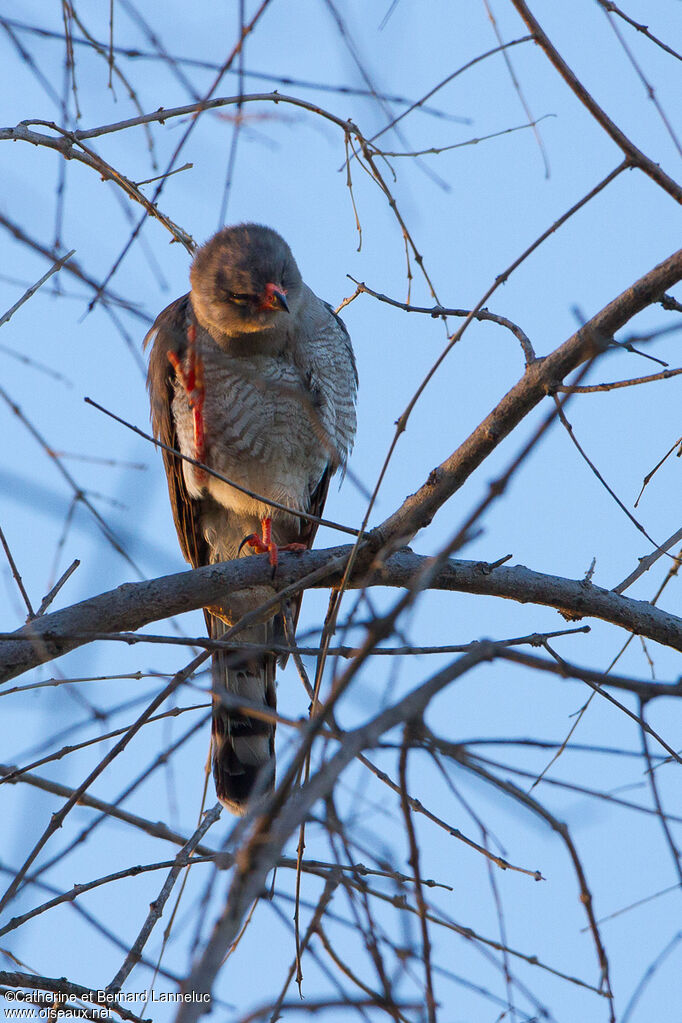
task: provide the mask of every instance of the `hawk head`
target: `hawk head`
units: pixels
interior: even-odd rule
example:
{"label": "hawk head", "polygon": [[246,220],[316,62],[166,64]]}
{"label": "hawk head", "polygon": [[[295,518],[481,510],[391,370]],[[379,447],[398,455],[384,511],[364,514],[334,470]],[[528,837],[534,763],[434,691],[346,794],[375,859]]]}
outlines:
{"label": "hawk head", "polygon": [[222,229],[198,250],[190,271],[192,305],[198,320],[214,337],[221,334],[230,337],[267,330],[279,324],[298,303],[302,287],[300,272],[287,243],[273,229],[253,224],[244,224]]}

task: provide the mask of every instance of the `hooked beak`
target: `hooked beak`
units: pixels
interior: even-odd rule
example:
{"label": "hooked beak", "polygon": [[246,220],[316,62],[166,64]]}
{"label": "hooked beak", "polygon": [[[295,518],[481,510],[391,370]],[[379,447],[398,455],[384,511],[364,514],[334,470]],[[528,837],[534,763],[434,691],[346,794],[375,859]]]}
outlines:
{"label": "hooked beak", "polygon": [[260,306],[262,310],[273,309],[281,309],[289,313],[289,307],[286,298],[286,293],[283,288],[269,282],[265,287]]}

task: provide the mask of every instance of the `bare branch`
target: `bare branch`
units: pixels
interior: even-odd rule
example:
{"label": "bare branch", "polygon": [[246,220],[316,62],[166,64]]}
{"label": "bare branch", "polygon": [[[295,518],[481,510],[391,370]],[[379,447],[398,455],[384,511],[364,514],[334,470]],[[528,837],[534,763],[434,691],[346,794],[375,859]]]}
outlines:
{"label": "bare branch", "polygon": [[45,596],[42,601],[36,614],[36,618],[42,616],[71,576],[77,569],[81,563],[79,559],[74,559],[70,566],[65,570],[59,579]]}
{"label": "bare branch", "polygon": [[543,50],[552,64],[574,93],[603,129],[621,150],[631,164],[639,168],[680,204],[682,201],[682,186],[666,174],[661,167],[637,148],[597,103],[554,47],[524,0],[512,0],[513,5],[531,32],[536,42]]}
{"label": "bare branch", "polygon": [[547,357],[538,360],[528,367],[522,379],[507,393],[496,407],[456,451],[430,474],[428,479],[417,492],[406,499],[401,507],[372,532],[381,547],[389,541],[404,542],[429,523],[440,506],[459,489],[469,476],[525,416],[572,371],[584,362],[605,350],[612,335],[639,312],[660,298],[661,294],[682,278],[682,249],[672,255],[632,285],[587,322],[584,326]]}
{"label": "bare branch", "polygon": [[164,907],[181,872],[190,862],[192,854],[205,834],[221,815],[222,807],[217,803],[211,810],[205,813],[199,826],[178,854],[158,897],[151,903],[148,915],[136,940],[120,969],[107,987],[108,992],[119,993],[127,977],[141,958],[142,952],[153,928],[162,915]]}
{"label": "bare branch", "polygon": [[206,659],[207,654],[201,654],[184,669],[176,674],[171,681],[151,702],[137,720],[99,763],[57,813],[53,814],[47,827],[8,887],[0,901],[0,910],[10,903],[16,894],[29,868],[49,839],[62,825],[63,821],[89,787],[119,753],[123,751],[130,741],[153,713]]}
{"label": "bare branch", "polygon": [[634,386],[660,380],[665,380],[677,376],[682,373],[682,368],[666,369],[658,373],[642,377],[593,385],[576,385],[575,387],[561,386],[556,388],[556,392],[585,393],[589,393],[604,392],[627,387]]}
{"label": "bare branch", "polygon": [[606,12],[616,14],[630,25],[640,32],[662,49],[682,62],[682,55],[649,31],[648,26],[637,22],[620,9],[612,0],[596,0]]}
{"label": "bare branch", "polygon": [[[375,745],[382,734],[404,721],[419,716],[438,691],[482,661],[495,658],[494,644],[482,643],[477,650],[465,655],[362,727],[346,734],[343,745],[308,782],[292,794],[276,817],[266,807],[258,817],[251,837],[243,849],[230,888],[225,907],[201,956],[188,978],[188,990],[200,992],[210,991],[223,956],[238,933],[241,923],[253,900],[263,889],[267,875],[277,861],[285,844],[297,830],[316,801],[329,793],[338,777],[359,752]],[[176,1019],[177,1023],[195,1023],[201,1011],[199,1005],[186,1004],[180,1007]]]}
{"label": "bare branch", "polygon": [[[33,145],[56,150],[66,159],[73,159],[84,164],[97,171],[103,180],[110,180],[119,185],[128,196],[143,206],[147,214],[158,221],[191,253],[195,247],[194,239],[166,215],[157,209],[156,205],[143,194],[135,183],[118,171],[90,148],[86,146],[80,138],[78,132],[71,132],[62,128],[55,123],[35,120],[19,124],[13,128],[0,129],[0,141],[6,140],[23,141]],[[28,124],[39,124],[49,128],[58,133],[56,137],[31,130]]]}
{"label": "bare branch", "polygon": [[0,543],[6,556],[13,577],[16,583],[27,609],[29,619],[34,617],[34,613],[32,605],[8,543],[1,527],[0,528]]}
{"label": "bare branch", "polygon": [[[69,981],[64,978],[51,978],[32,973],[27,973],[0,971],[0,984],[12,988],[27,988],[31,990],[41,990],[54,992],[98,1005],[97,992],[84,986]],[[115,1001],[106,1003],[106,1009],[114,1012],[122,1019],[137,1023],[151,1023],[151,1020],[143,1020]]]}
{"label": "bare branch", "polygon": [[622,593],[651,568],[653,564],[673,546],[682,539],[682,528],[674,533],[651,553],[647,556],[640,558],[638,567],[612,590],[616,593]]}
{"label": "bare branch", "polygon": [[0,326],[9,321],[13,315],[50,277],[61,269],[64,264],[68,262],[75,253],[75,248],[54,263],[52,267],[34,284],[30,287],[12,307],[0,317]]}
{"label": "bare branch", "polygon": [[[228,595],[254,586],[273,585],[278,594],[271,603],[277,605],[282,594],[292,595],[309,586],[333,586],[339,583],[352,548],[345,546],[281,556],[277,577],[273,582],[267,557],[253,556],[137,583],[126,583],[116,589],[35,620],[17,632],[0,635],[0,681],[6,681],[37,665],[83,645],[91,633],[134,630],[152,622],[216,603]],[[536,572],[522,566],[499,566],[493,569],[485,563],[451,560],[428,581],[431,588],[476,593],[551,606],[570,618],[596,617],[676,649],[682,650],[682,619],[643,601],[634,600],[595,585]],[[370,576],[361,558],[349,584],[351,588],[372,585],[410,588],[432,560],[402,549],[394,554]]]}
{"label": "bare branch", "polygon": [[536,360],[536,356],[529,338],[521,328],[506,317],[490,312],[484,308],[469,310],[437,306],[433,307],[420,307],[400,302],[376,291],[349,275],[349,279],[358,286],[356,294],[366,293],[380,301],[408,312],[415,312],[424,314],[434,318],[451,316],[463,318],[471,318],[482,322],[489,321],[505,327],[512,332],[519,341],[524,354],[527,366]]}

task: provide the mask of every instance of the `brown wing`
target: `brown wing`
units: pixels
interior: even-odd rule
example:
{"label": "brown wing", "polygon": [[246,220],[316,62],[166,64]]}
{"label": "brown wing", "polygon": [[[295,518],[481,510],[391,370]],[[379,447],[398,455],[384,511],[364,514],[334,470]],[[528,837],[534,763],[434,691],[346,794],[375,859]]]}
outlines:
{"label": "brown wing", "polygon": [[[333,438],[334,444],[340,452],[340,462],[327,466],[319,482],[310,495],[309,511],[316,516],[321,518],[328,493],[331,478],[339,467],[343,472],[354,432],[354,417],[350,437],[345,436],[348,432],[344,429],[340,431],[341,435]],[[343,320],[339,317],[330,304],[313,296],[315,300],[327,310],[334,323],[339,344],[344,351],[347,358],[348,380],[348,387],[351,393],[351,402],[353,406],[358,384],[358,375],[350,337]],[[317,523],[301,520],[300,528],[301,542],[305,542],[311,548],[318,528]]]}
{"label": "brown wing", "polygon": [[[328,465],[316,487],[311,494],[308,509],[315,516],[322,517],[331,479],[339,466],[343,471],[354,433],[354,417],[349,437],[339,436],[337,440],[346,441],[341,448],[342,459],[340,465]],[[343,320],[339,317],[329,303],[318,300],[332,317],[338,330],[338,336],[347,356],[350,373],[348,375],[348,385],[352,393],[352,403],[353,405],[358,383],[358,375],[350,337]],[[306,544],[311,549],[318,529],[318,523],[300,519],[300,541]],[[302,598],[302,594],[291,601],[291,607],[294,625],[298,622]],[[285,658],[280,659],[280,664],[287,662]]]}
{"label": "brown wing", "polygon": [[[185,295],[172,303],[160,313],[142,344],[146,348],[151,342],[147,383],[150,397],[152,426],[155,439],[178,452],[179,446],[171,405],[174,392],[174,372],[166,354],[172,350],[181,360],[185,354],[187,326],[193,318],[190,296]],[[190,497],[187,491],[182,470],[182,459],[164,448],[162,453],[175,525],[183,556],[194,567],[210,564],[209,550],[200,528],[198,503]]]}
{"label": "brown wing", "polygon": [[[317,486],[311,495],[308,511],[317,517],[321,517],[328,492],[333,470],[329,465],[325,470]],[[300,520],[300,541],[306,544],[311,549],[318,529],[318,524],[307,520]]]}
{"label": "brown wing", "polygon": [[[326,499],[333,470],[328,466],[311,496],[309,510],[311,514],[321,518]],[[299,520],[301,524],[300,533],[300,542],[305,543],[311,549],[319,524],[305,520]],[[295,631],[300,613],[303,594],[301,593],[290,601],[291,612]],[[283,631],[283,624],[278,620],[278,631],[276,635],[279,642],[283,642],[286,638]],[[279,667],[285,667],[289,655],[283,655],[278,658]]]}

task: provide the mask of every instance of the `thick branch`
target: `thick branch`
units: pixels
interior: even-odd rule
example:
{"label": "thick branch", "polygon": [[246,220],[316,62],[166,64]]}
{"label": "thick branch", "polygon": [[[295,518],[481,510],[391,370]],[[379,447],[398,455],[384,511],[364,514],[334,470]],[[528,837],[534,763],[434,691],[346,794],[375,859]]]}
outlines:
{"label": "thick branch", "polygon": [[[142,582],[128,583],[65,609],[44,616],[0,640],[0,682],[10,679],[29,669],[92,641],[93,633],[133,631],[155,621],[215,603],[240,590],[271,584],[271,569],[266,556],[253,556]],[[595,617],[678,650],[682,650],[682,619],[646,602],[632,599],[582,580],[576,581],[534,571],[523,566],[499,565],[493,568],[488,563],[451,560],[429,583],[435,589],[467,592],[553,607],[571,618]],[[338,585],[352,548],[341,546],[298,554],[282,553],[274,587],[279,590],[295,584],[302,588]],[[349,585],[356,588],[365,585],[410,588],[430,560],[403,548],[368,576],[366,562],[358,562]]]}
{"label": "thick branch", "polygon": [[[17,988],[23,989],[48,991],[97,1005],[100,1005],[97,998],[97,991],[72,982],[63,977],[59,978],[46,977],[31,973],[0,971],[0,984],[12,989]],[[140,1017],[132,1013],[123,1006],[112,1000],[111,1002],[106,1002],[104,1008],[114,1012],[123,1019],[139,1023]],[[44,1012],[49,1019],[49,1012]]]}
{"label": "thick branch", "polygon": [[378,546],[397,539],[407,542],[421,529],[428,525],[439,508],[450,498],[503,439],[573,370],[605,349],[615,333],[635,315],[660,298],[667,289],[682,279],[682,250],[678,250],[629,287],[585,324],[582,328],[547,357],[537,360],[528,366],[524,375],[456,451],[431,472],[427,480],[418,491],[407,498],[399,509],[372,532]]}
{"label": "thick branch", "polygon": [[113,180],[133,199],[144,207],[148,215],[160,221],[170,232],[176,240],[182,243],[191,254],[196,246],[191,236],[164,214],[144,195],[136,184],[127,178],[81,142],[77,137],[78,133],[70,133],[49,121],[46,125],[59,134],[54,136],[36,132],[30,128],[23,122],[12,128],[0,128],[0,140],[24,141],[32,144],[56,150],[66,159],[73,159],[84,164],[97,171],[104,180]]}
{"label": "thick branch", "polygon": [[633,166],[637,166],[678,202],[682,204],[682,187],[664,172],[661,167],[635,146],[599,105],[566,63],[551,42],[528,7],[524,0],[511,0],[517,11],[552,64],[574,93],[603,129],[618,146]]}
{"label": "thick branch", "polygon": [[[248,843],[241,849],[222,915],[217,922],[202,954],[198,959],[186,984],[186,990],[194,992],[209,992],[227,951],[239,932],[244,918],[253,902],[264,890],[268,874],[277,863],[288,840],[306,818],[315,802],[326,797],[345,768],[363,750],[374,747],[383,734],[402,723],[419,718],[435,695],[444,688],[482,662],[492,660],[498,651],[493,643],[480,643],[478,647],[454,662],[396,703],[359,728],[346,733],[340,749],[302,786],[289,797],[280,814],[271,816],[266,806],[256,825]],[[205,1009],[202,1003],[181,1005],[175,1023],[195,1023]]]}

